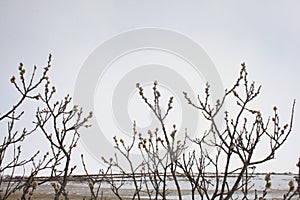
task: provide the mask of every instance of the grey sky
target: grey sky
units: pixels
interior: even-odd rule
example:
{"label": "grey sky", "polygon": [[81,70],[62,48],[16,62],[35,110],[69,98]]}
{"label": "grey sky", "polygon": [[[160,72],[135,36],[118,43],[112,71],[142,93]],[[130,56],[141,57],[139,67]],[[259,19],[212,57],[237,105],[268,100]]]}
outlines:
{"label": "grey sky", "polygon": [[[176,31],[191,38],[204,48],[215,64],[225,87],[230,87],[237,75],[241,62],[246,62],[250,77],[263,85],[262,94],[256,106],[262,109],[265,115],[272,114],[272,105],[277,105],[284,122],[288,118],[293,99],[300,100],[299,84],[300,58],[300,22],[300,2],[296,0],[292,1],[237,1],[147,1],[135,0],[103,1],[29,1],[0,1],[0,67],[1,100],[2,104],[9,104],[14,96],[9,93],[7,97],[3,98],[3,92],[8,87],[10,76],[15,73],[18,63],[22,62],[28,66],[35,65],[39,66],[46,64],[48,53],[53,53],[53,68],[51,74],[51,78],[61,94],[73,93],[76,78],[82,65],[93,50],[106,40],[119,33],[137,28],[150,27],[164,28]],[[276,156],[276,160],[272,161],[259,169],[263,171],[296,171],[295,164],[300,154],[299,142],[300,138],[300,127],[297,122],[300,111],[299,105],[297,105],[293,133],[285,145]],[[95,163],[92,158],[88,157],[90,163]],[[85,151],[81,146],[78,151]]]}

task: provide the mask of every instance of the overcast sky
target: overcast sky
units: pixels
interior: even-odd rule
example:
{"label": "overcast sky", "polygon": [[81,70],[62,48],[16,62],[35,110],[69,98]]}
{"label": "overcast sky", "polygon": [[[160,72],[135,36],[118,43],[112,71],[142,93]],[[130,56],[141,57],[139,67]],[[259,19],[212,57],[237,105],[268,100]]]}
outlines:
{"label": "overcast sky", "polygon": [[[263,86],[261,96],[255,105],[266,115],[272,114],[272,109],[274,105],[278,107],[283,121],[288,121],[293,99],[300,100],[300,80],[299,76],[300,72],[300,22],[300,2],[296,0],[280,1],[269,0],[263,1],[186,1],[143,1],[139,0],[79,1],[35,1],[29,0],[27,1],[0,1],[0,68],[1,100],[2,108],[12,103],[14,95],[3,91],[11,90],[8,85],[11,75],[15,74],[19,62],[23,62],[27,66],[37,65],[38,66],[45,65],[49,53],[53,53],[53,68],[51,72],[51,80],[57,87],[60,94],[73,93],[77,77],[84,63],[91,53],[104,42],[118,34],[138,28],[153,27],[175,31],[190,38],[202,47],[211,59],[219,73],[225,88],[230,86],[237,76],[241,63],[246,62],[251,79]],[[262,171],[297,171],[295,165],[300,155],[300,131],[299,120],[300,106],[296,104],[296,113],[293,131],[287,142],[277,154],[276,159],[259,168]],[[85,152],[88,161],[95,166],[97,162],[80,146],[77,155],[78,158],[81,152]]]}

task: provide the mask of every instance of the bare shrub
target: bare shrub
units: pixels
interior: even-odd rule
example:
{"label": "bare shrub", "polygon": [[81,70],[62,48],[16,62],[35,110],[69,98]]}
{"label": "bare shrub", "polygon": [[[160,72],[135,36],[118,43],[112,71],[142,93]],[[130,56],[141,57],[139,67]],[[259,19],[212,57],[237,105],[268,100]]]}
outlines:
{"label": "bare shrub", "polygon": [[[264,120],[263,115],[259,110],[251,107],[253,102],[258,96],[260,92],[261,86],[256,87],[254,82],[249,82],[245,64],[243,63],[238,79],[230,90],[226,90],[223,98],[219,100],[213,106],[209,102],[210,94],[208,85],[205,90],[205,100],[198,99],[197,104],[193,103],[186,93],[184,93],[185,97],[190,105],[200,110],[204,117],[211,123],[211,127],[206,133],[212,134],[214,139],[208,141],[205,133],[203,138],[198,138],[193,141],[200,147],[200,153],[199,157],[207,164],[213,165],[215,170],[215,184],[208,184],[202,183],[207,187],[201,187],[200,189],[208,199],[213,199],[217,198],[226,200],[231,198],[236,191],[240,190],[244,193],[243,198],[247,200],[248,192],[252,187],[250,183],[253,171],[257,165],[265,163],[273,158],[278,149],[284,144],[291,132],[292,128],[295,102],[293,103],[290,120],[287,124],[281,125],[279,121],[279,114],[276,106],[273,107],[274,113],[272,119],[268,118]],[[236,104],[237,108],[235,114],[225,110],[224,119],[225,124],[224,128],[218,126],[215,119],[219,113],[220,109],[229,95],[233,95],[233,100]],[[259,152],[259,158],[255,157],[258,148],[263,142],[261,141],[269,141],[269,147],[262,152]],[[202,150],[201,148],[204,143],[216,148],[216,154],[212,154]],[[230,175],[236,177],[232,184],[228,182]],[[213,189],[214,192],[211,196],[208,192],[208,189]],[[201,171],[196,171],[196,173],[201,173],[205,176],[202,168]],[[185,174],[189,172],[183,167]],[[232,164],[233,161],[237,164]],[[220,171],[222,174],[220,177]]]}
{"label": "bare shrub", "polygon": [[[187,128],[184,141],[177,139],[178,131],[176,125],[166,124],[166,120],[171,114],[173,107],[173,97],[169,98],[168,102],[162,102],[157,81],[154,81],[152,91],[154,97],[147,97],[141,84],[136,85],[140,96],[145,105],[151,110],[160,126],[153,130],[148,130],[146,137],[138,131],[136,123],[133,124],[132,138],[131,142],[125,142],[123,138],[114,137],[116,153],[110,158],[101,158],[107,166],[106,170],[101,169],[97,175],[90,176],[82,155],[82,165],[88,181],[91,200],[103,199],[102,183],[108,183],[114,195],[119,199],[166,199],[172,195],[181,200],[187,192],[182,189],[182,181],[189,183],[189,198],[194,199],[217,199],[224,200],[237,198],[250,199],[248,191],[256,189],[252,181],[256,166],[274,159],[276,153],[286,141],[292,130],[295,102],[293,103],[289,123],[281,124],[277,107],[273,106],[273,116],[265,118],[259,110],[253,107],[255,101],[260,94],[261,86],[256,87],[255,82],[249,82],[245,64],[242,64],[242,68],[236,81],[230,89],[225,91],[224,96],[212,103],[209,84],[205,85],[204,98],[199,95],[196,102],[189,97],[187,93],[182,92],[188,104],[199,110],[210,126],[200,138],[189,138]],[[82,109],[72,105],[72,98],[68,95],[60,101],[55,99],[56,88],[51,85],[47,75],[51,65],[51,54],[47,64],[38,77],[36,66],[30,74],[26,74],[24,66],[20,63],[18,79],[14,75],[10,81],[20,95],[19,100],[7,111],[0,114],[0,123],[6,125],[7,130],[1,135],[0,152],[0,200],[7,199],[13,194],[21,190],[21,200],[31,199],[38,186],[50,181],[53,188],[54,199],[69,199],[67,187],[70,178],[76,167],[71,164],[72,153],[80,138],[79,129],[89,127],[88,121],[92,116],[91,112],[85,117]],[[23,158],[22,147],[23,142],[34,133],[42,133],[48,143],[49,151],[43,155],[38,149],[28,158]],[[26,100],[38,101],[39,105],[35,114],[35,120],[30,131],[25,128],[20,131],[16,124],[22,119],[24,112],[21,107]],[[271,180],[268,174],[265,179],[266,185],[260,196],[256,191],[253,199],[265,199],[271,186]],[[290,199],[299,194],[299,188],[295,189],[294,183],[290,180],[288,191],[283,195],[283,199]],[[232,111],[221,112],[224,105],[228,101],[237,107]],[[133,150],[140,152],[140,158],[138,162],[133,161]],[[191,151],[187,151],[187,141],[191,141],[196,148]],[[49,175],[41,181],[36,178],[43,171]],[[257,153],[261,146],[267,144],[261,141],[268,141],[266,149],[262,152]],[[223,127],[216,122],[219,116],[223,117]],[[21,176],[16,176],[16,171],[22,171]],[[175,189],[171,189],[169,185],[174,185]],[[30,172],[26,171],[30,167]],[[132,189],[128,189],[129,184]]]}
{"label": "bare shrub", "polygon": [[[167,181],[174,183],[178,199],[182,199],[183,195],[179,178],[181,176],[190,183],[191,199],[232,199],[239,190],[243,199],[249,199],[249,190],[255,189],[251,181],[257,165],[265,163],[274,158],[276,151],[284,144],[291,132],[293,120],[295,101],[292,106],[290,121],[282,126],[279,120],[278,107],[273,107],[273,116],[265,120],[263,114],[257,109],[252,107],[253,103],[260,93],[261,86],[256,87],[255,82],[249,82],[245,64],[243,63],[238,77],[232,88],[226,90],[224,96],[216,102],[211,102],[210,85],[206,84],[204,100],[198,94],[198,102],[194,103],[189,97],[187,93],[183,92],[188,104],[199,110],[210,125],[210,129],[206,130],[201,138],[189,138],[187,132],[185,141],[176,140],[177,129],[175,124],[168,133],[165,121],[172,108],[173,97],[170,98],[166,108],[162,109],[160,99],[161,95],[157,87],[157,80],[153,85],[153,102],[145,96],[143,87],[137,84],[141,98],[154,114],[160,125],[157,129],[148,131],[148,137],[144,137],[136,131],[136,126],[134,122],[132,141],[129,145],[125,144],[123,139],[114,137],[116,153],[113,158],[103,159],[111,173],[107,177],[107,181],[110,185],[114,194],[120,199],[124,199],[120,191],[127,181],[133,182],[134,189],[131,199],[142,199],[142,193],[150,199],[166,199],[169,194]],[[141,162],[133,166],[131,155],[133,148],[139,148],[142,158]],[[220,113],[226,100],[237,106],[234,112],[228,111]],[[186,139],[191,141],[198,147],[194,151],[186,152]],[[268,148],[257,157],[257,153],[260,145],[265,145],[264,140],[269,142]],[[219,126],[216,120],[219,115],[223,115],[224,126]],[[120,181],[114,181],[115,170],[120,173]],[[118,156],[124,157],[127,164],[120,162]],[[130,165],[130,170],[126,171],[124,165]],[[211,152],[207,147],[215,149]],[[291,195],[287,192],[286,196]]]}
{"label": "bare shrub", "polygon": [[[31,178],[26,179],[25,174],[25,168],[32,163],[39,153],[38,149],[30,158],[22,158],[22,142],[30,135],[35,132],[37,127],[34,127],[28,131],[25,127],[21,130],[16,130],[16,124],[21,120],[24,113],[21,107],[25,102],[27,100],[37,101],[40,98],[38,93],[42,83],[46,81],[49,68],[52,66],[50,65],[51,59],[51,54],[49,58],[48,64],[43,70],[41,74],[37,76],[37,68],[35,65],[32,72],[28,74],[23,64],[21,62],[18,68],[19,74],[18,76],[12,76],[10,81],[15,88],[19,95],[18,100],[13,104],[9,110],[1,113],[0,116],[0,125],[7,124],[7,131],[1,131],[0,158],[0,199],[6,199],[18,190],[27,187],[32,187],[33,182]],[[19,176],[18,179],[14,178],[16,171],[21,171],[23,171],[23,175]],[[23,193],[27,193],[29,189],[25,189]],[[34,169],[31,174],[36,174]],[[26,180],[25,184],[22,180]],[[37,169],[34,165],[33,168]]]}
{"label": "bare shrub", "polygon": [[[51,54],[49,58],[47,65],[42,71],[40,76],[37,75],[37,68],[35,65],[32,72],[26,76],[26,71],[22,63],[19,65],[19,77],[12,76],[10,80],[20,95],[19,100],[7,111],[0,115],[0,123],[7,123],[7,132],[1,136],[0,153],[0,200],[8,198],[17,191],[21,191],[21,200],[30,199],[38,186],[46,182],[53,181],[52,185],[54,189],[55,199],[59,199],[62,195],[68,200],[68,194],[66,187],[70,176],[76,167],[71,165],[71,155],[73,150],[76,146],[80,136],[78,130],[83,127],[89,127],[88,121],[92,116],[91,111],[88,116],[84,117],[82,109],[71,105],[71,98],[68,94],[63,100],[59,100],[53,99],[57,89],[50,85],[50,81],[47,75],[51,65]],[[22,158],[22,143],[31,135],[40,133],[44,134],[49,146],[49,151],[40,156],[40,150],[36,149],[36,151],[30,158]],[[31,130],[25,128],[21,131],[15,130],[15,124],[21,120],[24,113],[22,106],[27,99],[36,101],[39,106],[35,115],[36,119]],[[41,180],[35,180],[40,172],[48,173],[47,177]],[[15,176],[17,171],[23,171],[22,176]]]}
{"label": "bare shrub", "polygon": [[45,106],[44,108],[38,108],[36,115],[36,125],[41,131],[43,133],[50,144],[52,162],[51,163],[51,172],[50,176],[53,181],[52,184],[55,195],[55,200],[59,199],[62,194],[68,200],[68,193],[66,189],[69,177],[77,166],[71,166],[71,157],[73,149],[76,147],[80,136],[78,130],[83,127],[89,127],[88,120],[93,116],[91,111],[87,117],[83,117],[83,113],[82,109],[79,109],[77,105],[71,107],[71,101],[72,99],[68,94],[63,100],[59,101],[53,99],[56,89],[53,85],[50,90],[50,81],[47,81],[44,89],[44,95],[40,94],[39,97]]}

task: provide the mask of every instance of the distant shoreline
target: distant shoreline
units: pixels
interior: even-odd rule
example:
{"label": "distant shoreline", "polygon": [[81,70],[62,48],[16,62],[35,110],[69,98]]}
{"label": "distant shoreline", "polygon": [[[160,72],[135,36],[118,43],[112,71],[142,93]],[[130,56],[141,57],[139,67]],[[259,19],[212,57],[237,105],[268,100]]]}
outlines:
{"label": "distant shoreline", "polygon": [[[77,182],[87,181],[91,179],[95,179],[95,180],[99,179],[103,179],[104,177],[117,179],[124,178],[122,179],[130,178],[132,177],[130,173],[126,174],[116,173],[114,174],[103,175],[101,174],[95,174],[85,175],[77,174],[69,176],[68,180]],[[295,176],[295,177],[299,176],[298,174],[290,172],[271,172],[267,173],[263,172],[257,172],[252,174],[248,174],[248,176],[259,176],[268,174],[275,175],[284,175]],[[30,177],[24,176],[18,176],[10,177],[9,175],[5,175],[2,177],[2,181],[5,182],[11,181],[14,182],[20,181],[20,179],[25,181],[25,180]],[[52,181],[56,181],[62,178],[61,176],[52,177],[46,176],[38,176],[33,178],[36,181],[47,181],[45,182]],[[209,178],[214,177],[216,177],[216,173],[208,172],[204,174]],[[148,176],[152,174],[148,173],[149,174],[142,173],[134,173],[135,177],[146,176],[144,175]],[[232,173],[227,176],[229,177],[235,177],[239,174],[237,173]],[[185,177],[185,175],[178,172],[177,177]],[[225,173],[220,173],[218,175],[223,178],[224,174]],[[167,174],[168,178],[173,176],[171,174]],[[195,176],[197,175],[195,172]]]}

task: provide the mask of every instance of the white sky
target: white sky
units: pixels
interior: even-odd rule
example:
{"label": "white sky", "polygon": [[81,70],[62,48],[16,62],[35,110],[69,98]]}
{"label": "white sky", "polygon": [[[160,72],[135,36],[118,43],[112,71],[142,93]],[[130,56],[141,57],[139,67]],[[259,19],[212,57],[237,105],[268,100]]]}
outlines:
{"label": "white sky", "polygon": [[[283,122],[288,118],[293,99],[300,100],[300,93],[298,89],[300,82],[299,76],[300,68],[300,21],[300,2],[296,0],[280,1],[237,1],[173,1],[143,1],[139,0],[99,1],[35,1],[30,0],[26,1],[0,1],[0,64],[1,104],[10,105],[14,96],[10,93],[5,93],[11,75],[15,74],[19,61],[28,66],[46,64],[48,53],[53,53],[53,67],[51,73],[51,79],[57,87],[61,94],[73,93],[77,75],[84,62],[90,54],[94,50],[104,41],[119,33],[137,28],[150,27],[164,28],[176,31],[188,36],[198,43],[207,53],[211,58],[220,74],[225,87],[229,87],[236,77],[240,68],[240,62],[246,62],[250,77],[263,86],[261,97],[255,106],[261,108],[265,115],[272,114],[272,105],[278,105]],[[276,159],[259,168],[262,171],[297,171],[295,165],[300,155],[299,143],[300,139],[300,127],[298,123],[300,110],[299,102],[296,106],[296,114],[294,122],[294,131],[286,143],[278,153]],[[97,162],[87,155],[87,161],[95,166]],[[79,147],[78,157],[84,149]]]}

